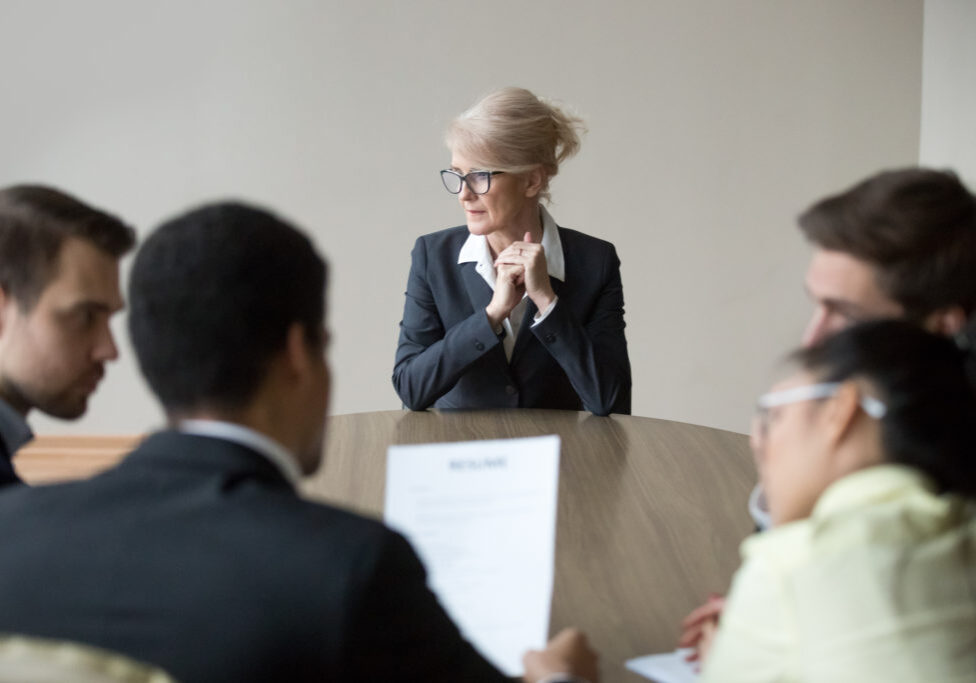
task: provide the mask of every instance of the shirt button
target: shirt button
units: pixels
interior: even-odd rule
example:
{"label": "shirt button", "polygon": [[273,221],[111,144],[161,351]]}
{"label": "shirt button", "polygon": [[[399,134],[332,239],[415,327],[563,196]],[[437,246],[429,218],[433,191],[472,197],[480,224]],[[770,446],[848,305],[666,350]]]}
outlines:
{"label": "shirt button", "polygon": [[511,396],[512,395],[513,395],[517,392],[516,388],[512,385],[507,385],[505,388],[506,393]]}
{"label": "shirt button", "polygon": [[485,349],[485,347],[483,343],[479,341],[476,341],[474,345],[476,349],[480,351]]}

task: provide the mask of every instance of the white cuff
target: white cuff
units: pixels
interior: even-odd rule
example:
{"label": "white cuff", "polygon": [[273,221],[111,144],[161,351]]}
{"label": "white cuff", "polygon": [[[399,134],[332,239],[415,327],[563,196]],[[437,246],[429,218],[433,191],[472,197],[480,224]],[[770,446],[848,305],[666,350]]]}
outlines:
{"label": "white cuff", "polygon": [[[552,301],[545,311],[541,312],[537,312],[532,323],[532,327],[534,327],[543,321],[551,313],[555,306],[558,301],[558,296],[555,296]],[[538,683],[544,683],[542,680]]]}

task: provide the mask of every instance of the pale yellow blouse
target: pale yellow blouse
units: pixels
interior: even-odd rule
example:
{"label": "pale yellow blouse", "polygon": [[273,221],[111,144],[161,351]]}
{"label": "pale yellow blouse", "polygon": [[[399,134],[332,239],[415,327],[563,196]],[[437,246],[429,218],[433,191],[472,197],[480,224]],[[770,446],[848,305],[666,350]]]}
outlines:
{"label": "pale yellow blouse", "polygon": [[928,478],[912,468],[884,464],[859,471],[832,484],[820,498],[810,518],[788,524],[747,539],[742,545],[743,564],[735,577],[716,640],[701,677],[704,682],[820,681],[834,683],[844,681],[924,682],[961,681],[976,683],[976,504],[958,498],[936,495]]}

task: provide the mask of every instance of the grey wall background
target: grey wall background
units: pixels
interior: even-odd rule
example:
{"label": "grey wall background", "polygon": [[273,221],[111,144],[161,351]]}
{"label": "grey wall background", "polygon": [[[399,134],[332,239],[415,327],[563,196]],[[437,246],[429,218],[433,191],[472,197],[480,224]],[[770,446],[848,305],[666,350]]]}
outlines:
{"label": "grey wall background", "polygon": [[920,162],[925,165],[954,168],[972,190],[976,191],[976,84],[976,3],[971,0],[927,0],[924,12],[924,43]]}
{"label": "grey wall background", "polygon": [[[269,205],[307,228],[332,262],[331,316],[336,413],[398,408],[390,376],[411,246],[417,235],[462,222],[461,211],[439,184],[436,172],[449,162],[440,137],[447,121],[488,89],[515,83],[574,106],[590,125],[581,151],[553,182],[553,213],[559,222],[614,241],[621,253],[636,413],[745,431],[755,393],[767,384],[774,360],[797,342],[809,310],[801,285],[808,252],[794,226],[794,216],[813,200],[882,168],[918,161],[922,80],[923,1],[919,0],[780,0],[515,1],[419,0],[392,2],[177,0],[165,3],[101,0],[74,2],[3,0],[0,4],[0,160],[0,184],[29,180],[55,184],[122,215],[144,233],[162,218],[208,198],[241,197]],[[162,421],[136,370],[120,319],[123,359],[111,367],[84,420],[73,424],[32,417],[37,432],[138,432]]]}

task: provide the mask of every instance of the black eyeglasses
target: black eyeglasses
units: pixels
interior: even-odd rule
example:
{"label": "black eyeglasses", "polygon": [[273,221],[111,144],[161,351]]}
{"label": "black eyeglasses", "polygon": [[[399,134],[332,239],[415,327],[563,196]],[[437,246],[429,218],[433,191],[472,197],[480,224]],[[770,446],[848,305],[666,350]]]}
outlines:
{"label": "black eyeglasses", "polygon": [[463,175],[453,170],[446,169],[440,171],[442,181],[447,191],[452,194],[458,194],[462,191],[462,186],[466,183],[471,192],[477,195],[481,195],[486,193],[490,190],[492,176],[505,173],[502,171],[471,171],[467,174]]}

